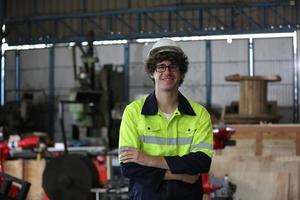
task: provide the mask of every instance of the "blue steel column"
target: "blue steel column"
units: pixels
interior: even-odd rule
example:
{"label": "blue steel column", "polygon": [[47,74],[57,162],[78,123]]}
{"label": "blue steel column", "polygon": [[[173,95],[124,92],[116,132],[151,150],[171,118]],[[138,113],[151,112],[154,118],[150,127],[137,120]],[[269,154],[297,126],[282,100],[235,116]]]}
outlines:
{"label": "blue steel column", "polygon": [[206,75],[206,105],[207,107],[211,107],[211,103],[212,89],[212,63],[211,46],[211,42],[212,41],[208,40],[206,42]]}
{"label": "blue steel column", "polygon": [[298,123],[299,121],[299,72],[298,68],[299,66],[298,59],[299,59],[297,51],[298,47],[297,42],[297,37],[293,37],[293,59],[294,63],[293,74],[293,121],[294,123]]}
{"label": "blue steel column", "polygon": [[[2,56],[2,41],[0,43],[0,76],[1,80],[0,85],[0,106],[3,106],[5,103],[5,65],[4,60],[5,58],[3,54]],[[2,36],[1,39],[2,40]]]}
{"label": "blue steel column", "polygon": [[125,75],[124,80],[124,97],[127,104],[129,101],[129,74],[130,58],[130,53],[129,42],[127,42],[124,47],[124,77]]}
{"label": "blue steel column", "polygon": [[295,62],[293,62],[297,64],[294,64],[293,77],[293,108],[293,121],[294,123],[298,123],[299,121],[299,90],[299,81],[298,72],[299,74],[298,68],[298,64]]}
{"label": "blue steel column", "polygon": [[15,101],[20,102],[20,51],[17,50],[15,53]]}
{"label": "blue steel column", "polygon": [[4,60],[5,58],[3,54],[2,56],[2,45],[3,33],[2,29],[4,21],[5,15],[5,6],[6,0],[0,0],[0,37],[1,41],[0,42],[0,106],[3,106],[5,102],[5,67]]}
{"label": "blue steel column", "polygon": [[55,94],[55,90],[54,92],[55,86],[55,46],[53,43],[53,45],[49,50],[49,84],[48,88],[49,92],[48,97],[48,133],[51,139],[54,139],[54,118],[55,100],[54,96]]}

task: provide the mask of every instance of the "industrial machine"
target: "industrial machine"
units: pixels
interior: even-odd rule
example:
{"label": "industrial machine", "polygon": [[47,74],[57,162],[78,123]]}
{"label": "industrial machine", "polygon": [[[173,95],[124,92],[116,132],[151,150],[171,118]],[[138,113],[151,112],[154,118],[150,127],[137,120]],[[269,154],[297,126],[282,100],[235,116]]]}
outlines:
{"label": "industrial machine", "polygon": [[46,193],[48,198],[52,200],[86,200],[90,199],[91,193],[91,188],[99,188],[100,186],[99,177],[98,172],[91,159],[86,156],[77,154],[66,154],[50,159],[47,164],[43,174],[43,187]]}
{"label": "industrial machine", "polygon": [[[73,57],[73,66],[75,86],[70,91],[68,100],[60,100],[60,108],[61,113],[60,118],[62,131],[65,131],[64,116],[64,105],[67,104],[73,120],[72,129],[72,135],[66,134],[70,143],[71,139],[89,146],[101,145],[107,146],[110,148],[116,148],[118,139],[118,130],[120,119],[115,118],[116,114],[122,112],[122,106],[118,105],[124,105],[125,98],[124,89],[124,82],[125,78],[123,65],[118,65],[108,64],[100,65],[95,49],[93,45],[94,37],[94,31],[90,31],[86,34],[87,42],[87,47],[84,47],[81,43],[77,43],[72,47]],[[80,49],[82,65],[78,67],[76,61],[76,49]],[[95,143],[96,140],[99,143]]]}
{"label": "industrial machine", "polygon": [[[56,152],[56,156],[48,158],[47,162],[43,175],[43,187],[46,193],[47,198],[58,200],[62,199],[66,200],[70,199],[75,200],[95,199],[104,193],[108,195],[108,187],[109,183],[107,175],[109,171],[107,161],[109,149],[117,148],[118,140],[118,130],[121,119],[117,117],[118,113],[122,113],[122,106],[125,100],[124,87],[124,66],[111,64],[99,65],[99,60],[93,45],[94,37],[93,31],[89,31],[86,36],[87,40],[87,48],[80,43],[76,43],[72,48],[73,56],[73,65],[75,85],[70,91],[68,99],[59,101],[59,119],[61,127],[64,147],[59,153],[56,149],[51,149]],[[65,109],[68,107],[72,118],[72,131],[67,131],[65,120]],[[76,61],[76,49],[80,49],[82,65],[78,67]],[[104,147],[99,152],[99,147]],[[77,148],[76,152],[71,149]]]}
{"label": "industrial machine", "polygon": [[[87,140],[89,136],[97,135],[99,144],[100,145],[107,143],[106,138],[101,136],[101,127],[107,126],[109,118],[108,113],[109,108],[107,103],[108,99],[108,94],[103,82],[104,79],[100,79],[99,76],[100,71],[96,69],[96,65],[99,61],[98,57],[94,55],[94,46],[93,48],[94,35],[94,31],[90,31],[86,34],[87,44],[87,49],[84,48],[81,43],[77,43],[72,47],[73,59],[73,67],[75,86],[70,91],[68,99],[60,101],[60,113],[64,113],[64,104],[68,104],[70,112],[74,121],[72,125],[72,135],[66,134],[69,140],[74,139],[74,140],[85,139]],[[76,55],[76,48],[80,48],[82,64],[77,70]],[[60,114],[60,120],[62,131],[65,132],[64,121],[64,116]],[[84,134],[80,134],[84,131]]]}
{"label": "industrial machine", "polygon": [[114,163],[113,159],[118,157],[114,152],[106,152],[104,151],[102,155],[92,155],[92,153],[88,155],[76,154],[69,153],[50,159],[47,164],[43,174],[43,187],[48,199],[53,200],[105,200],[128,200],[128,181],[121,176],[118,164]]}

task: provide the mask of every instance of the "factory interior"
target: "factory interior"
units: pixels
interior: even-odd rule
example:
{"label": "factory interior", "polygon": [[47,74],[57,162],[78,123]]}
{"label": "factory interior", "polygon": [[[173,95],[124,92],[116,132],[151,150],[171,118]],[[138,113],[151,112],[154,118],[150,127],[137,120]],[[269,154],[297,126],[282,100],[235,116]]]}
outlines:
{"label": "factory interior", "polygon": [[129,200],[128,189],[129,180],[121,174],[118,152],[119,130],[125,107],[133,101],[152,92],[154,88],[153,82],[145,72],[144,65],[152,45],[161,38],[170,38],[182,48],[189,60],[188,73],[179,89],[182,94],[205,107],[210,115],[213,128],[213,155],[209,173],[201,175],[205,200],[300,200],[300,127],[299,123],[300,27],[300,2],[296,0],[147,0],[0,0],[1,39],[0,88],[0,200]]}

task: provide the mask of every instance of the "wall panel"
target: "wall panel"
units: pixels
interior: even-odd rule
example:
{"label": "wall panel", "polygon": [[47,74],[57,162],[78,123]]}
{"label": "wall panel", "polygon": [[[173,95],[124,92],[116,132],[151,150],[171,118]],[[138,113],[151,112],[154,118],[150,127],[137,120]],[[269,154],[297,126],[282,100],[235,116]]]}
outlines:
{"label": "wall panel", "polygon": [[268,95],[268,99],[272,100],[276,100],[279,106],[292,106],[293,102],[293,47],[293,43],[292,38],[275,38],[271,39],[254,39],[254,60],[255,74],[268,76],[279,75],[282,79],[280,82],[268,83],[269,88]]}
{"label": "wall panel", "polygon": [[218,41],[213,41],[211,46],[212,50],[212,105],[221,108],[229,104],[233,101],[239,101],[239,83],[235,82],[229,82],[225,80],[226,76],[235,74],[246,75],[248,74],[248,40],[232,40],[232,43],[229,43],[225,40],[216,40]]}

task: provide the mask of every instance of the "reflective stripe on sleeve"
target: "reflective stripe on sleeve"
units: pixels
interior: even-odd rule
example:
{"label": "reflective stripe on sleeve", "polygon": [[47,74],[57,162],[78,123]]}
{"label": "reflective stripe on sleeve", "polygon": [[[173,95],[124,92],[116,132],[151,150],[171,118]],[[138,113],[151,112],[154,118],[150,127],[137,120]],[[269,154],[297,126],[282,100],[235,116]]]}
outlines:
{"label": "reflective stripe on sleeve", "polygon": [[191,150],[189,151],[192,151],[197,148],[208,149],[208,150],[212,150],[212,144],[201,142],[197,144],[191,146]]}
{"label": "reflective stripe on sleeve", "polygon": [[143,143],[153,144],[166,145],[190,145],[192,142],[192,137],[173,138],[167,138],[155,136],[150,136],[142,135],[141,134],[140,139]]}

